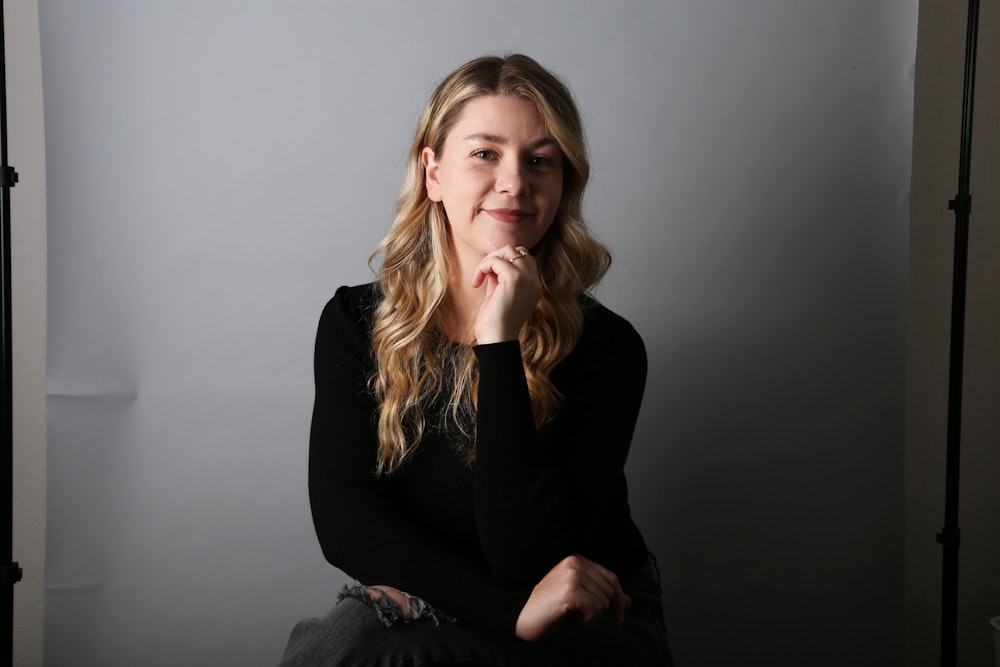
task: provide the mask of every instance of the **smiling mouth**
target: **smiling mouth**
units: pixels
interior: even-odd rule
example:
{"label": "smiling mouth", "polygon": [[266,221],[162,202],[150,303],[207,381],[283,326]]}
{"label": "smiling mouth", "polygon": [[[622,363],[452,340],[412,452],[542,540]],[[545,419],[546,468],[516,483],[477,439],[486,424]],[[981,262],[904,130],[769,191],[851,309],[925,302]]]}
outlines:
{"label": "smiling mouth", "polygon": [[529,212],[518,209],[495,208],[497,209],[485,209],[487,213],[496,220],[507,223],[514,223],[522,221],[532,216]]}

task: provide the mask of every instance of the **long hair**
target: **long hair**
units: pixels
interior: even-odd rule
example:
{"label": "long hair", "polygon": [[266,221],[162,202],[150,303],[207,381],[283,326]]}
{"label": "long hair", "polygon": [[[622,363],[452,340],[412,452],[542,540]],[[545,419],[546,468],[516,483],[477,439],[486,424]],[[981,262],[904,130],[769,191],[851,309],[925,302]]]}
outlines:
{"label": "long hair", "polygon": [[390,230],[371,257],[383,256],[376,281],[383,298],[375,313],[372,335],[375,369],[370,383],[378,403],[378,474],[393,473],[415,449],[429,427],[446,429],[464,443],[474,443],[478,368],[470,346],[457,346],[442,333],[448,314],[446,295],[451,270],[449,229],[443,204],[428,200],[421,154],[425,146],[441,156],[446,138],[467,102],[482,96],[516,96],[536,105],[547,131],[562,151],[564,176],[561,200],[549,230],[532,252],[537,260],[544,293],[518,335],[536,426],[557,414],[560,396],[550,380],[550,372],[572,351],[584,327],[580,297],[594,287],[610,266],[610,254],[583,224],[582,201],[590,170],[580,115],[570,92],[560,80],[529,57],[515,53],[506,57],[486,56],[465,63],[440,83],[422,113],[408,156],[405,180]]}

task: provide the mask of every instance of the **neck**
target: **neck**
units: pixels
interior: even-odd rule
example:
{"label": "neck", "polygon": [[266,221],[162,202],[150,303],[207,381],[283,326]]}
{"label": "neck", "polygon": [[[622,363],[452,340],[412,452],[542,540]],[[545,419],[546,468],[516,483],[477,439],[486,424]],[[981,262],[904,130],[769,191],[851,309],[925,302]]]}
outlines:
{"label": "neck", "polygon": [[473,272],[478,261],[471,263],[457,253],[452,254],[452,264],[453,270],[449,280],[447,303],[447,314],[445,328],[445,334],[453,340],[467,344],[472,342],[474,326],[485,292],[484,288],[474,289],[471,284]]}
{"label": "neck", "polygon": [[456,285],[454,280],[449,287],[446,308],[446,316],[443,323],[445,335],[452,340],[465,344],[471,344],[474,339],[474,325],[483,296],[480,290],[472,290],[469,286]]}

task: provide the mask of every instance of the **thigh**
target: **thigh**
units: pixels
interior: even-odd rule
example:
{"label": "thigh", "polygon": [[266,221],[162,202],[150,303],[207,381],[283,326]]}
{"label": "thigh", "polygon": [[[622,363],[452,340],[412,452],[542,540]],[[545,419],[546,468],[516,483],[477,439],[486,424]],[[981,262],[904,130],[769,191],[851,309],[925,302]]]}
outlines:
{"label": "thigh", "polygon": [[363,665],[373,667],[446,667],[450,665],[466,667],[587,667],[668,664],[658,660],[652,661],[632,623],[619,625],[606,618],[588,625],[562,629],[543,642],[525,642],[512,636],[505,637],[450,623],[435,624],[432,620],[425,619],[386,626],[371,606],[354,598],[343,598],[324,619],[307,619],[295,625],[279,667],[330,667]]}
{"label": "thigh", "polygon": [[542,643],[544,651],[540,661],[531,664],[597,667],[620,667],[625,665],[637,667],[668,667],[672,664],[668,651],[662,651],[652,633],[656,631],[642,618],[631,618],[627,615],[625,624],[618,624],[606,616],[590,624],[563,628]]}
{"label": "thigh", "polygon": [[320,665],[335,667],[339,665],[361,665],[361,652],[385,627],[376,614],[356,599],[343,599],[324,618],[308,618],[297,623],[291,633],[284,653],[278,667],[304,667]]}
{"label": "thigh", "polygon": [[279,667],[330,667],[363,665],[369,667],[408,667],[460,665],[464,667],[534,667],[521,654],[523,642],[512,637],[508,639],[473,630],[460,625],[423,619],[386,625],[372,606],[355,598],[345,597],[323,618],[301,620],[293,629]]}

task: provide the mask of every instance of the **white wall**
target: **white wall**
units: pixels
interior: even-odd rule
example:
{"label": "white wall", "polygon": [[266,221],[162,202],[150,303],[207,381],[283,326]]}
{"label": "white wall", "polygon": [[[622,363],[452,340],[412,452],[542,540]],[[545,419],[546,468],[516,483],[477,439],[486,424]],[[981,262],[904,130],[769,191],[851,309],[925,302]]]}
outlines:
{"label": "white wall", "polygon": [[[906,606],[907,666],[921,667],[939,664],[940,610],[943,548],[934,541],[944,522],[948,365],[955,216],[946,203],[957,194],[967,4],[936,0],[921,0],[915,99],[907,352],[906,471]],[[959,665],[991,665],[993,657],[992,632],[987,619],[1000,614],[1000,449],[997,445],[1000,422],[1000,228],[1000,188],[996,187],[1000,166],[1000,5],[983,1],[980,10],[971,174],[972,212],[970,219],[961,454],[959,581]]]}
{"label": "white wall", "polygon": [[343,577],[323,563],[308,517],[305,482],[312,335],[320,307],[337,285],[368,280],[366,257],[385,229],[420,105],[442,74],[483,51],[523,50],[563,75],[576,92],[588,124],[595,169],[587,213],[618,259],[599,296],[635,323],[651,352],[650,383],[630,466],[635,514],[665,569],[668,619],[679,664],[896,665],[902,652],[903,335],[916,0],[828,2],[508,2],[502,6],[439,0],[414,3],[41,1],[41,26],[49,191],[49,490],[45,660],[49,665],[272,664],[297,618],[324,613]]}
{"label": "white wall", "polygon": [[13,470],[13,559],[24,570],[23,580],[15,585],[13,665],[39,665],[42,661],[43,631],[43,593],[45,552],[46,474],[45,373],[46,309],[46,195],[41,68],[37,1],[31,0],[3,2],[8,106],[8,162],[19,174],[19,182],[11,191],[12,348]]}

